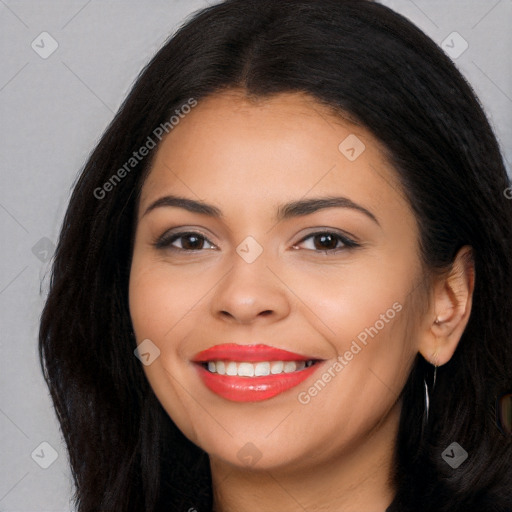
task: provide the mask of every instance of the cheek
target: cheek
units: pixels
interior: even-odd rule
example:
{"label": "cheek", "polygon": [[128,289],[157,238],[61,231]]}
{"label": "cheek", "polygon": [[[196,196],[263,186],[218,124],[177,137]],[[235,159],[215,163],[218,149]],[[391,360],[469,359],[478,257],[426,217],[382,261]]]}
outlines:
{"label": "cheek", "polygon": [[175,294],[171,293],[171,287],[167,281],[159,278],[159,273],[152,269],[145,269],[134,264],[131,271],[129,300],[130,302],[130,312],[137,339],[144,337],[154,338],[156,340],[160,339],[165,330],[171,328],[172,316],[175,311]]}
{"label": "cheek", "polygon": [[[389,264],[385,259],[367,258],[348,262],[347,265],[327,266],[322,269],[308,268],[282,269],[280,273],[284,282],[289,285],[297,299],[298,308],[309,321],[332,345],[333,355],[349,350],[351,341],[358,338],[364,346],[365,340],[385,336],[393,329],[403,322],[405,307],[410,302],[411,286],[418,274],[414,261],[400,261],[394,257],[394,264]],[[391,336],[390,343],[401,343],[406,341],[399,336]]]}
{"label": "cheek", "polygon": [[192,413],[196,408],[195,402],[180,383],[186,382],[186,371],[179,356],[178,350],[181,342],[191,330],[191,325],[186,314],[198,300],[193,286],[188,286],[182,281],[183,286],[169,275],[169,269],[152,261],[151,258],[140,258],[134,253],[130,275],[129,298],[130,313],[136,338],[139,343],[148,338],[159,349],[159,355],[149,364],[142,367],[154,393],[168,414],[184,434],[193,442],[200,445],[200,440],[194,427],[195,423]]}
{"label": "cheek", "polygon": [[204,293],[203,288],[208,285],[208,280],[201,279],[196,275],[199,273],[183,269],[173,269],[164,262],[154,261],[150,258],[140,258],[134,257],[131,270],[129,295],[130,311],[135,332],[138,340],[142,337],[154,338],[156,343],[162,343],[177,331],[182,331],[188,320],[187,316],[200,301]]}
{"label": "cheek", "polygon": [[[353,428],[364,430],[365,422],[370,422],[391,407],[402,389],[417,350],[414,331],[415,317],[419,310],[413,299],[418,293],[411,285],[418,276],[418,270],[413,263],[395,259],[395,265],[390,265],[384,260],[369,262],[357,269],[355,265],[312,274],[304,272],[295,277],[294,293],[301,298],[306,307],[301,307],[302,312],[329,345],[329,359],[313,387],[303,387],[299,389],[301,403],[314,403],[317,408],[337,413],[328,415],[336,422],[342,418],[352,424]],[[347,415],[347,406],[351,412],[350,419]],[[291,282],[291,274],[286,282]]]}
{"label": "cheek", "polygon": [[163,270],[161,265],[153,263],[149,258],[145,259],[134,257],[130,275],[129,302],[131,319],[136,339],[139,344],[145,340],[151,340],[152,353],[157,355],[154,361],[143,367],[153,389],[159,398],[164,395],[173,394],[173,380],[171,376],[182,370],[179,365],[177,351],[181,341],[187,333],[182,332],[187,326],[186,306],[190,301],[185,290],[181,289],[174,280],[169,278]]}

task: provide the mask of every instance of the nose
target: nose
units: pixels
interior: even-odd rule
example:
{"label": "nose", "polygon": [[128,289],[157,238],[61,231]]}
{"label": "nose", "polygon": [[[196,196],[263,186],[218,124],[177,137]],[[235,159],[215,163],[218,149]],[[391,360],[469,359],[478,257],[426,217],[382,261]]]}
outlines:
{"label": "nose", "polygon": [[262,322],[271,323],[282,319],[289,315],[291,308],[286,288],[282,281],[268,268],[264,257],[260,256],[256,261],[249,264],[236,254],[232,267],[215,289],[211,302],[211,313],[218,319],[236,324],[250,324],[256,322]]}

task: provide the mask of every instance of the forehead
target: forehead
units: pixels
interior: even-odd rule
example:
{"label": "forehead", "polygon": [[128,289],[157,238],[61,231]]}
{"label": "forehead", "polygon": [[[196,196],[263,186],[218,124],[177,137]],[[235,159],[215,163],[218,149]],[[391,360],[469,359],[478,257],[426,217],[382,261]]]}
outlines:
{"label": "forehead", "polygon": [[188,114],[184,115],[159,146],[152,168],[142,190],[141,206],[167,190],[200,197],[216,197],[225,202],[226,198],[238,199],[247,204],[267,200],[278,202],[285,199],[293,200],[303,196],[336,192],[353,195],[353,200],[394,203],[405,202],[396,173],[386,159],[383,146],[368,130],[341,117],[308,95],[300,93],[284,93],[267,98],[248,98],[242,90],[231,90],[203,99]]}

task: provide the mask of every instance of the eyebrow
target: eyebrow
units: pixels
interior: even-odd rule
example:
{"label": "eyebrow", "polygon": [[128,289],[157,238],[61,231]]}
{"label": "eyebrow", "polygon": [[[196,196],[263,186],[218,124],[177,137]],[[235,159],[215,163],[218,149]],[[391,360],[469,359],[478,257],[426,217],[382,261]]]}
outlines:
{"label": "eyebrow", "polygon": [[[298,200],[287,203],[278,207],[275,220],[279,222],[283,220],[309,215],[318,211],[329,208],[345,208],[355,210],[362,213],[380,226],[380,224],[374,214],[364,207],[343,196],[333,196],[331,197],[324,197]],[[168,195],[158,199],[149,205],[142,216],[144,216],[156,208],[165,207],[178,207],[191,212],[210,216],[218,219],[222,219],[223,215],[220,209],[208,203],[179,196],[172,195]]]}

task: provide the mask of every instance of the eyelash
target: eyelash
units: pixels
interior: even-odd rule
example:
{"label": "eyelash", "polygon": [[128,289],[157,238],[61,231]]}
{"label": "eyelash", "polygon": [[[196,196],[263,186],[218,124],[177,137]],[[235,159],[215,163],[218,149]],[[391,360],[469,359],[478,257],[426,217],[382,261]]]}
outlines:
{"label": "eyelash", "polygon": [[[195,237],[205,241],[214,248],[217,247],[209,241],[207,237],[198,232],[190,231],[182,232],[162,235],[153,245],[158,249],[170,250],[174,252],[183,252],[187,253],[198,252],[211,249],[184,249],[170,245],[175,241],[188,236],[195,236]],[[344,250],[360,247],[360,244],[345,236],[332,231],[318,231],[308,235],[292,246],[295,249],[297,245],[317,236],[326,235],[334,237],[337,241],[342,243],[342,246],[324,250],[316,249],[305,249],[319,253],[323,253],[328,255],[337,253]]]}

